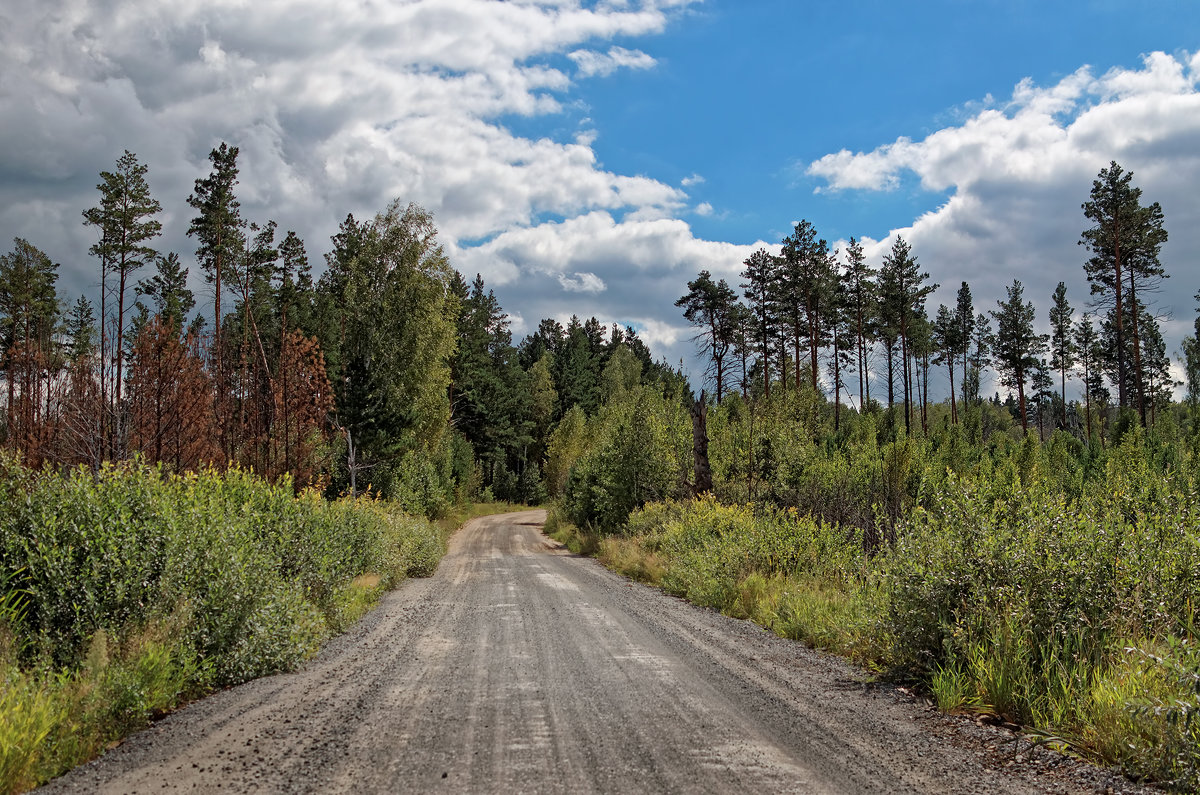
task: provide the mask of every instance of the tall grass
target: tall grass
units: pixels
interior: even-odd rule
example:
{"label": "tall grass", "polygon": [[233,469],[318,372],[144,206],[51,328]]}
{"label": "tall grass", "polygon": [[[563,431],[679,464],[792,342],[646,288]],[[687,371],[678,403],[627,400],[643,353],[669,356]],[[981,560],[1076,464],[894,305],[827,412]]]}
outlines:
{"label": "tall grass", "polygon": [[330,636],[361,616],[383,592],[407,576],[430,575],[445,550],[444,533],[429,522],[392,511],[385,503],[369,500],[327,502],[314,492],[295,497],[289,483],[271,485],[240,469],[177,476],[136,464],[108,467],[95,476],[83,469],[62,474],[29,472],[15,459],[0,456],[0,716],[0,792],[19,791],[64,771],[165,711],[204,692],[296,666]]}
{"label": "tall grass", "polygon": [[1085,478],[1051,446],[1017,445],[996,464],[919,472],[919,500],[893,520],[883,504],[878,524],[894,526],[895,540],[868,553],[861,533],[789,509],[723,504],[711,499],[649,505],[631,516],[623,535],[598,538],[598,554],[610,565],[700,604],[756,621],[782,635],[846,654],[896,678],[923,683],[944,709],[989,712],[1038,731],[1080,751],[1123,766],[1129,773],[1195,790],[1200,781],[1200,653],[1195,652],[1195,606],[1200,598],[1200,507],[1193,468],[1134,430],[1106,455],[1102,468]]}

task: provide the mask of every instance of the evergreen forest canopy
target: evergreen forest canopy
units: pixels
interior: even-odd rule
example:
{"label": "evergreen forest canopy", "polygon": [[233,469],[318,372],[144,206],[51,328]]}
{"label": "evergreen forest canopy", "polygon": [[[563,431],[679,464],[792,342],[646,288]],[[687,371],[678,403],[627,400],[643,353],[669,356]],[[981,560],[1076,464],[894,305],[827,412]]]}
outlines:
{"label": "evergreen forest canopy", "polygon": [[[1159,256],[1167,236],[1160,204],[1144,204],[1130,173],[1114,162],[1100,171],[1082,208],[1088,225],[1078,241],[1090,255],[1083,264],[1091,295],[1078,321],[1062,281],[1050,298],[1049,334],[1035,333],[1036,311],[1017,279],[991,307],[977,310],[969,283],[962,281],[953,307],[927,308],[927,298],[935,289],[908,243],[899,236],[877,270],[867,263],[861,245],[852,236],[844,253],[832,250],[808,221],[800,221],[775,254],[759,249],[743,263],[741,294],[703,270],[676,304],[694,327],[717,403],[732,386],[744,396],[769,394],[773,385],[799,388],[803,379],[832,396],[836,429],[844,396],[856,396],[858,406],[877,411],[885,390],[887,409],[900,405],[906,432],[918,422],[927,433],[930,373],[944,366],[949,382],[950,422],[959,423],[961,408],[979,404],[981,377],[991,368],[1001,386],[1013,391],[1007,404],[1026,430],[1035,421],[1041,437],[1058,427],[1090,440],[1113,415],[1112,409],[1132,409],[1144,427],[1169,404],[1175,384],[1152,298],[1167,275]],[[1200,359],[1195,348],[1200,326],[1197,318],[1197,334],[1182,343],[1189,403],[1200,397]],[[1082,405],[1068,400],[1067,381],[1077,379],[1082,383]]]}
{"label": "evergreen forest canopy", "polygon": [[[82,212],[82,223],[95,230],[100,295],[68,303],[56,292],[57,267],[34,244],[19,238],[0,260],[0,339],[5,387],[4,445],[21,451],[27,465],[89,465],[137,456],[181,470],[229,462],[336,494],[369,486],[428,512],[467,494],[535,501],[563,490],[573,457],[551,447],[556,428],[578,426],[631,386],[652,385],[664,397],[691,404],[683,373],[655,360],[634,330],[573,318],[566,328],[550,318],[515,346],[506,315],[480,276],[469,283],[448,263],[428,212],[396,201],[367,222],[347,216],[334,237],[324,272],[315,280],[302,238],[268,221],[245,220],[236,195],[239,150],[223,143],[210,153],[211,168],[187,198],[196,264],[212,291],[212,317],[201,315],[180,255],[155,249],[163,206],[150,194],[146,166],[127,150],[99,179],[97,205]],[[1041,438],[1060,428],[1085,441],[1101,440],[1124,410],[1146,426],[1171,405],[1170,362],[1151,298],[1167,274],[1158,257],[1167,236],[1161,207],[1144,203],[1131,175],[1115,162],[1101,170],[1083,207],[1089,311],[1077,313],[1062,282],[1051,298],[1049,335],[1035,333],[1036,311],[1017,280],[991,308],[977,307],[969,283],[962,281],[955,306],[926,307],[935,288],[906,240],[898,237],[878,270],[868,264],[861,245],[852,237],[842,255],[802,220],[774,253],[759,249],[744,262],[740,292],[702,270],[676,304],[693,327],[716,403],[735,390],[745,400],[770,399],[772,391],[808,388],[832,404],[833,431],[840,429],[845,402],[915,432],[929,433],[931,375],[943,368],[950,382],[948,423],[965,423],[973,440],[982,440],[981,380],[989,368],[1011,393],[1005,404],[1024,429],[1035,426]],[[1182,343],[1189,405],[1200,399],[1200,333]],[[1070,400],[1067,382],[1078,379],[1083,400]],[[690,477],[682,460],[676,481]]]}
{"label": "evergreen forest canopy", "polygon": [[244,219],[237,196],[239,149],[223,143],[210,153],[211,170],[185,199],[193,213],[187,235],[195,242],[195,260],[212,295],[212,316],[199,314],[183,257],[156,249],[162,205],[150,192],[146,165],[128,150],[99,178],[97,205],[81,213],[98,240],[89,250],[99,267],[99,300],[82,295],[69,304],[56,290],[58,266],[31,242],[17,238],[12,251],[0,257],[0,331],[5,407],[2,441],[31,467],[84,465],[97,472],[104,463],[136,457],[180,471],[237,463],[273,481],[287,475],[297,487],[315,485],[331,495],[370,488],[419,512],[436,513],[458,498],[481,496],[537,501],[544,495],[540,467],[550,430],[573,406],[593,413],[611,386],[610,359],[680,393],[687,388],[682,375],[652,358],[634,331],[573,318],[566,328],[549,319],[515,348],[506,314],[478,276],[470,285],[452,268],[436,238],[433,218],[420,207],[395,202],[365,222],[348,215],[334,236],[324,272],[315,279],[302,237],[270,220]]}

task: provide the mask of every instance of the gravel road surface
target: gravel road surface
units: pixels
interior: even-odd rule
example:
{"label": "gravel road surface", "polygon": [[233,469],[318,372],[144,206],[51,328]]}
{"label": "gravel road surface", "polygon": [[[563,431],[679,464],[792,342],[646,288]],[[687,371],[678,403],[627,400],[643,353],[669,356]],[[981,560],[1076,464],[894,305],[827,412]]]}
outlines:
{"label": "gravel road surface", "polygon": [[258,680],[194,703],[44,788],[48,792],[230,791],[235,792],[783,792],[830,793],[1129,792],[1135,789],[1121,778],[1019,742],[1002,730],[939,714],[901,689],[870,684],[861,671],[837,659],[618,577],[593,561],[571,555],[538,532],[545,512],[533,511],[476,519],[457,533],[435,577],[407,582],[345,636],[337,638],[299,672]]}

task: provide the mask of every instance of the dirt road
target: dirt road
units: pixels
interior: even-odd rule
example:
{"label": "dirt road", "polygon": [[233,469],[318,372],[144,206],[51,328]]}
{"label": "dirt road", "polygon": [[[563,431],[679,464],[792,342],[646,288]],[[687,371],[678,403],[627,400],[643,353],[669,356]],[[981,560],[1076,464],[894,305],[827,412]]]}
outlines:
{"label": "dirt road", "polygon": [[267,678],[213,696],[178,712],[46,788],[50,792],[264,791],[269,792],[880,792],[1082,792],[1129,787],[1103,773],[1070,762],[1013,762],[999,735],[937,715],[897,690],[865,684],[861,673],[838,660],[620,578],[590,560],[573,557],[539,534],[542,511],[476,519],[456,535],[435,577],[408,582],[348,634],[335,640],[300,672]]}

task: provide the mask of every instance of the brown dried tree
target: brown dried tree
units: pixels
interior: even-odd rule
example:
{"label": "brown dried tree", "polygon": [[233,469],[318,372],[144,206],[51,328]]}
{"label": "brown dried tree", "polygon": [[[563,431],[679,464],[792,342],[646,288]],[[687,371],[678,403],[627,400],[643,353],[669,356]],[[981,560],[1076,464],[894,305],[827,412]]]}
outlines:
{"label": "brown dried tree", "polygon": [[211,380],[203,365],[206,354],[199,339],[194,334],[181,341],[170,324],[155,316],[139,333],[132,353],[128,385],[130,444],[150,462],[168,464],[177,471],[193,470],[220,460]]}

